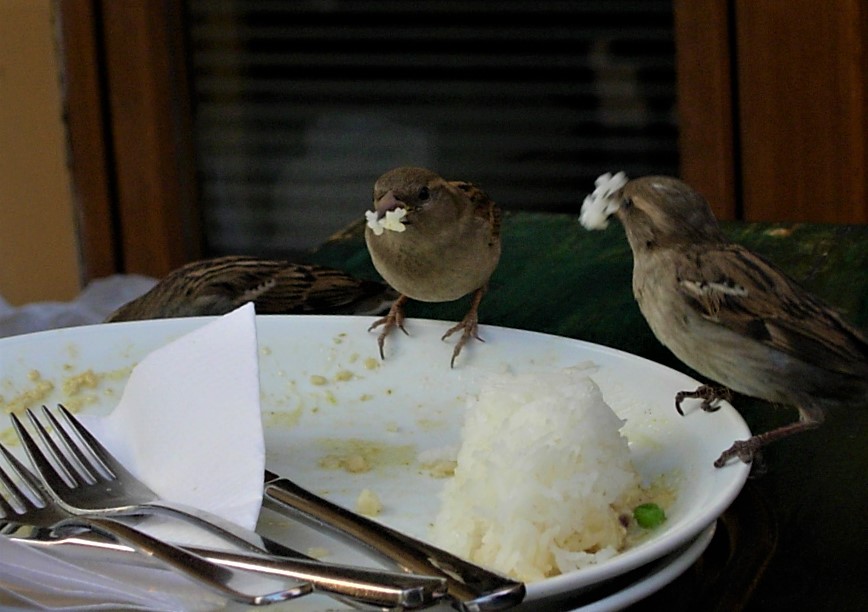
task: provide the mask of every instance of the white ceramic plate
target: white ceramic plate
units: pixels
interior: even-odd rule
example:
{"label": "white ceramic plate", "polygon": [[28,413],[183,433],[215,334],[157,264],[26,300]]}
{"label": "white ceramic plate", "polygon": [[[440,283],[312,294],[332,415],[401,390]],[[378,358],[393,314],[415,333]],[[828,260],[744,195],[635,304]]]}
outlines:
{"label": "white ceramic plate", "polygon": [[[511,329],[483,326],[479,332],[486,343],[474,342],[465,347],[453,370],[448,367],[453,344],[439,340],[450,323],[412,319],[407,321],[408,336],[395,331],[387,340],[385,362],[378,357],[375,333],[367,333],[372,317],[258,316],[262,404],[269,468],[334,501],[352,508],[361,489],[375,490],[385,506],[378,520],[425,540],[438,507],[437,497],[444,480],[435,477],[416,459],[421,451],[457,446],[466,399],[478,388],[481,377],[510,369],[519,372],[565,367],[590,360],[600,367],[594,377],[610,406],[628,423],[624,427],[638,471],[649,481],[664,476],[677,483],[677,499],[667,511],[668,520],[647,539],[605,563],[528,585],[528,602],[538,602],[576,592],[672,553],[694,539],[727,508],[743,486],[749,467],[737,462],[717,470],[712,464],[722,450],[750,433],[737,412],[728,405],[710,415],[697,410],[698,403],[686,402],[687,416],[679,416],[674,409],[674,393],[697,387],[697,381],[661,365],[619,351],[571,339]],[[130,368],[150,351],[205,323],[207,319],[172,319],[63,329],[0,340],[0,408],[8,408],[29,398],[36,404],[63,402],[96,414],[110,411],[119,397]],[[364,456],[372,470],[353,474],[333,465],[352,455]],[[311,534],[299,532],[288,540],[304,552],[307,546],[322,546]],[[295,527],[272,517],[260,526],[271,535]],[[335,549],[326,560],[351,560]],[[0,436],[7,443],[13,438],[7,428]],[[93,371],[95,388],[83,383]]]}
{"label": "white ceramic plate", "polygon": [[710,544],[715,532],[716,523],[707,528],[694,540],[690,542],[681,549],[647,565],[648,572],[628,586],[614,593],[603,596],[592,602],[573,609],[571,612],[609,612],[621,609],[638,602],[659,590],[673,581],[686,571],[700,556]]}

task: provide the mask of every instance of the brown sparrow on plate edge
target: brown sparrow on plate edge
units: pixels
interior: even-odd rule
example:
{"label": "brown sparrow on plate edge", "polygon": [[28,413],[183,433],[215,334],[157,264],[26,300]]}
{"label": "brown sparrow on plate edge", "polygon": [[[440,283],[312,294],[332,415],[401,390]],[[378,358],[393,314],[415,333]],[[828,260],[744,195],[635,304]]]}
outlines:
{"label": "brown sparrow on plate edge", "polygon": [[355,278],[341,271],[321,266],[242,256],[226,256],[189,263],[176,269],[145,294],[122,306],[107,318],[106,322],[224,314],[252,300],[258,314],[376,314],[381,312],[397,299],[397,294],[383,283]]}
{"label": "brown sparrow on plate edge", "polygon": [[[682,181],[669,177],[652,176],[629,180],[620,173],[599,177],[594,192],[584,200],[580,221],[588,229],[602,229],[612,213],[621,221],[634,256],[633,292],[641,311],[657,339],[692,369],[738,393],[798,408],[800,421],[736,442],[717,459],[714,466],[721,467],[735,456],[747,463],[761,447],[780,438],[820,426],[828,409],[868,404],[868,342],[860,330],[845,321],[834,309],[804,289],[771,263],[725,237],[705,199]],[[722,392],[704,385],[697,390],[677,394],[677,410],[685,397],[701,397],[703,411],[713,411]]]}
{"label": "brown sparrow on plate edge", "polygon": [[430,170],[413,167],[400,167],[385,173],[375,183],[373,194],[373,209],[365,213],[368,221],[364,236],[374,266],[388,284],[400,293],[386,316],[374,322],[370,329],[382,326],[378,341],[381,357],[386,336],[396,327],[405,332],[403,308],[408,299],[429,302],[447,302],[472,294],[470,308],[463,320],[448,330],[443,339],[461,330],[461,335],[453,350],[451,366],[469,339],[478,337],[478,307],[500,258],[501,249],[500,230],[501,210],[479,187],[467,182],[445,180]]}

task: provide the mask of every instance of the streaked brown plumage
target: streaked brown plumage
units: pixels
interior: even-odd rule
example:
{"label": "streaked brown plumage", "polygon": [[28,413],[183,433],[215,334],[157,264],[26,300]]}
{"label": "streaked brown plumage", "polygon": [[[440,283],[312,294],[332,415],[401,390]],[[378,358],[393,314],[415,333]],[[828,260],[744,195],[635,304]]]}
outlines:
{"label": "streaked brown plumage", "polygon": [[[714,464],[721,467],[733,456],[749,462],[757,450],[770,442],[821,425],[827,409],[868,404],[868,342],[861,331],[845,321],[834,309],[804,289],[767,260],[724,237],[706,201],[685,183],[671,177],[645,177],[628,182],[615,196],[621,200],[616,215],[623,225],[634,256],[633,290],[640,309],[657,338],[689,367],[737,392],[772,402],[797,407],[800,421],[735,443]],[[712,398],[705,389],[679,395],[703,397],[703,409],[712,410]]]}
{"label": "streaked brown plumage", "polygon": [[107,322],[206,315],[220,315],[226,313],[252,300],[258,314],[375,314],[383,311],[397,298],[397,294],[383,283],[355,278],[343,272],[326,267],[241,256],[227,256],[189,263],[172,272],[147,293],[121,307],[107,318]]}
{"label": "streaked brown plumage", "polygon": [[460,330],[461,335],[453,350],[451,365],[470,338],[478,338],[478,306],[486,290],[489,279],[498,264],[501,250],[500,231],[501,210],[481,189],[470,183],[445,180],[430,170],[412,167],[402,167],[387,172],[375,182],[372,207],[382,217],[387,211],[403,208],[406,212],[404,219],[405,232],[387,231],[377,236],[368,226],[365,237],[374,265],[386,281],[401,294],[386,316],[374,323],[370,329],[383,325],[378,341],[382,357],[385,338],[394,327],[404,330],[403,306],[408,299],[430,302],[443,302],[455,300],[472,293],[471,305],[464,319],[445,333],[443,339]]}

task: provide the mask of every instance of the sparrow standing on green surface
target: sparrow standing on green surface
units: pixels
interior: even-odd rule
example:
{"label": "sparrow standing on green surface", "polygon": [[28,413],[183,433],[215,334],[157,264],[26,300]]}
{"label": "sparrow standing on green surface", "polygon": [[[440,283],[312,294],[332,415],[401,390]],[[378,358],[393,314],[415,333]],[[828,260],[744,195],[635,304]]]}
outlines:
{"label": "sparrow standing on green surface", "polygon": [[319,266],[241,256],[227,256],[189,263],[171,273],[145,294],[121,307],[108,317],[106,322],[225,314],[250,301],[254,302],[257,314],[377,314],[386,309],[398,297],[394,290],[380,282],[358,279],[338,270]]}
{"label": "sparrow standing on green surface", "polygon": [[367,212],[368,224],[365,231],[366,243],[375,267],[389,285],[401,294],[387,315],[374,323],[369,329],[384,326],[377,340],[382,358],[385,338],[395,326],[405,332],[403,308],[408,299],[429,302],[447,302],[472,294],[471,306],[463,320],[445,333],[443,339],[461,330],[461,335],[453,350],[451,365],[470,338],[478,338],[478,307],[500,258],[501,248],[500,232],[501,210],[481,189],[470,183],[445,180],[430,170],[413,167],[402,167],[387,172],[376,181],[373,194],[373,210]]}
{"label": "sparrow standing on green surface", "polygon": [[[734,443],[714,464],[719,468],[735,457],[748,463],[763,445],[822,424],[827,409],[868,404],[868,342],[859,330],[845,321],[834,309],[804,289],[766,259],[725,238],[707,202],[683,181],[668,177],[645,177],[629,181],[620,173],[614,177],[606,175],[597,180],[597,189],[583,203],[581,221],[589,229],[604,227],[608,215],[615,214],[624,227],[634,257],[633,292],[642,313],[656,337],[689,367],[734,391],[774,403],[797,407],[800,418],[797,422]],[[718,390],[702,385],[698,390],[679,393],[676,398],[677,410],[685,397],[703,398],[702,409],[714,411]]]}

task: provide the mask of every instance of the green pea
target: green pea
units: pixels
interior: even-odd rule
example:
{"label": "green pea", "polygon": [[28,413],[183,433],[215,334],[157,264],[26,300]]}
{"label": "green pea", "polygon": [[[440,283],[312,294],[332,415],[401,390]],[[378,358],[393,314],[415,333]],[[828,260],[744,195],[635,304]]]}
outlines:
{"label": "green pea", "polygon": [[634,508],[633,515],[638,525],[643,528],[650,529],[658,526],[663,523],[666,519],[665,513],[661,507],[654,503],[645,503]]}

